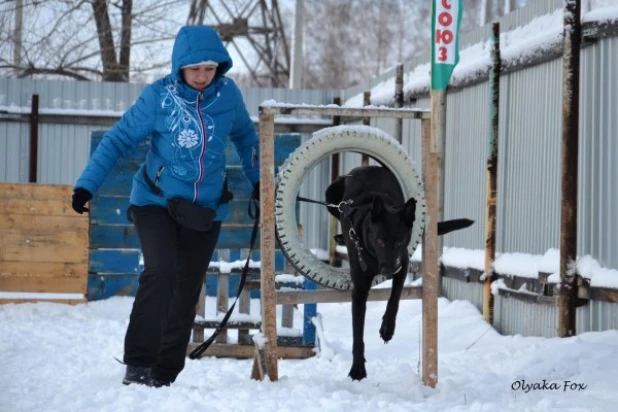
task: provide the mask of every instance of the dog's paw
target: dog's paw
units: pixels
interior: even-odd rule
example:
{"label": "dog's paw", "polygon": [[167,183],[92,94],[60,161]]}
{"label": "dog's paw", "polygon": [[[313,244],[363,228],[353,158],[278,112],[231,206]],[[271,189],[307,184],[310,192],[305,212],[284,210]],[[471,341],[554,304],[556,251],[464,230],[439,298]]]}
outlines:
{"label": "dog's paw", "polygon": [[357,380],[359,381],[367,377],[366,369],[364,364],[353,364],[348,375],[353,380]]}
{"label": "dog's paw", "polygon": [[394,334],[395,330],[395,321],[389,321],[388,319],[384,318],[381,325],[380,330],[379,329],[380,336],[384,341],[386,343],[391,340]]}

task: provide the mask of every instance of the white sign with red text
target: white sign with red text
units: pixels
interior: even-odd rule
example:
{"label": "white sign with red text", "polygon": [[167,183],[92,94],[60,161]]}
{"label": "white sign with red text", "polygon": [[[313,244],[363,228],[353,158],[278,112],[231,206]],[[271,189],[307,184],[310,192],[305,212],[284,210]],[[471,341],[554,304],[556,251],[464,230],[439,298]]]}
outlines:
{"label": "white sign with red text", "polygon": [[459,43],[459,31],[462,13],[463,13],[463,0],[433,0],[432,27],[432,89],[442,90],[446,88],[450,79],[453,70],[459,59],[458,47]]}

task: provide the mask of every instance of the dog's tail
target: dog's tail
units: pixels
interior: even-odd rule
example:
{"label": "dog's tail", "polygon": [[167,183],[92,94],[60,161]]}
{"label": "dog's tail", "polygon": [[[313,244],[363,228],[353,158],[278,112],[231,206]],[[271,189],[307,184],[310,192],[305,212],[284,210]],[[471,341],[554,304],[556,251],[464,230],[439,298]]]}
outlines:
{"label": "dog's tail", "polygon": [[443,221],[438,223],[438,236],[442,235],[458,230],[466,228],[472,225],[475,222],[472,220],[463,218],[461,219],[456,219]]}

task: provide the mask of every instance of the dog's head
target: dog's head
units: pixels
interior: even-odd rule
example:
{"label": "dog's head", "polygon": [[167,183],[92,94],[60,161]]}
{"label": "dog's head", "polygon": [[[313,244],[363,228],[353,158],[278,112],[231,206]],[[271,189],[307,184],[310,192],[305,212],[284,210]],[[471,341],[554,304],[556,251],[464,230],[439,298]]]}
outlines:
{"label": "dog's head", "polygon": [[403,263],[402,258],[408,253],[407,248],[411,238],[411,234],[415,218],[416,202],[414,198],[409,199],[404,206],[396,208],[386,205],[381,196],[376,196],[373,202],[369,222],[368,232],[365,240],[368,247],[372,248],[378,262],[380,275],[391,275],[398,271]]}

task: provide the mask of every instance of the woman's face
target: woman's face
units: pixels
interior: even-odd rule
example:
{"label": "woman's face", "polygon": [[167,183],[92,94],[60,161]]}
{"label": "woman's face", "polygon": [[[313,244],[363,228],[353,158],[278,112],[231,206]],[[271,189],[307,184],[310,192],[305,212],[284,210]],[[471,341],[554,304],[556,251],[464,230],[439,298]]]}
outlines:
{"label": "woman's face", "polygon": [[195,89],[202,91],[211,83],[216,73],[217,66],[207,65],[199,65],[182,69],[182,74],[185,82],[190,86]]}

